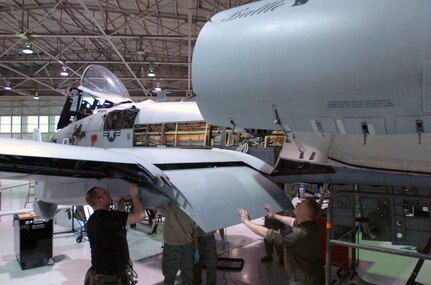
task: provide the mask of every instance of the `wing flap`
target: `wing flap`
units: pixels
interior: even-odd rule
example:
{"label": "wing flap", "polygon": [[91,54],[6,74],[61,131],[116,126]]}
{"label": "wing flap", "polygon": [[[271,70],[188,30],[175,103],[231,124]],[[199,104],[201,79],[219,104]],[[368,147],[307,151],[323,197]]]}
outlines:
{"label": "wing flap", "polygon": [[255,170],[245,166],[235,166],[233,167],[194,169],[188,169],[165,171],[171,182],[175,185],[179,192],[174,192],[170,194],[170,198],[176,201],[179,206],[206,232],[237,224],[241,221],[235,212],[239,208],[246,208],[249,212],[252,219],[266,215],[263,204],[268,203],[277,211],[292,209],[293,207],[283,190],[266,177]]}

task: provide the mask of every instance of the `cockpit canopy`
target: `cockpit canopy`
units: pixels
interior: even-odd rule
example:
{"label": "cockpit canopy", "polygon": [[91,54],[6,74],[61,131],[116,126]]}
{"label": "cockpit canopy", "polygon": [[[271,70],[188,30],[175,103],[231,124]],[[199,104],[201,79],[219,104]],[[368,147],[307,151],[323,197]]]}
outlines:
{"label": "cockpit canopy", "polygon": [[118,104],[127,102],[131,102],[130,96],[126,88],[120,80],[110,71],[104,67],[99,65],[91,65],[87,67],[82,76],[80,86],[77,88],[97,98],[103,98],[115,104]]}

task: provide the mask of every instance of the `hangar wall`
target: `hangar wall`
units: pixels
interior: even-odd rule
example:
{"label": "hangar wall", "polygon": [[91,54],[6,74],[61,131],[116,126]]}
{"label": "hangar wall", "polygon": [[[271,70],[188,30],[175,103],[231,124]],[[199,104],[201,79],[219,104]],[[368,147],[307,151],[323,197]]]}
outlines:
{"label": "hangar wall", "polygon": [[[66,98],[62,96],[40,96],[38,100],[33,99],[31,96],[0,96],[0,137],[4,137],[24,139],[32,139],[33,128],[39,128],[41,131],[43,141],[49,141],[56,130],[58,120],[60,115]],[[136,103],[146,98],[139,97],[141,98],[132,98]]]}
{"label": "hangar wall", "polygon": [[25,139],[32,139],[33,128],[40,128],[42,135],[42,140],[49,141],[53,133],[55,132],[58,119],[64,104],[65,98],[60,96],[46,97],[41,97],[37,100],[36,100],[29,96],[24,97],[12,96],[8,96],[4,97],[0,97],[0,137],[7,137]]}

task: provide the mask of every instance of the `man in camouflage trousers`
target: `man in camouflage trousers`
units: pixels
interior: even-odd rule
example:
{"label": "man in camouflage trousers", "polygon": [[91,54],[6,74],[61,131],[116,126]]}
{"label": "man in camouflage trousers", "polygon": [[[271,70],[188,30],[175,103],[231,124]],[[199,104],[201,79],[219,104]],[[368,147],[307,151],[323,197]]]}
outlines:
{"label": "man in camouflage trousers", "polygon": [[194,259],[194,241],[193,234],[195,223],[177,206],[172,202],[170,202],[162,207],[158,208],[165,217],[163,237],[164,239],[164,245],[162,257],[162,270],[164,277],[164,285],[174,285],[178,270],[181,270],[181,282],[188,285],[192,284]]}

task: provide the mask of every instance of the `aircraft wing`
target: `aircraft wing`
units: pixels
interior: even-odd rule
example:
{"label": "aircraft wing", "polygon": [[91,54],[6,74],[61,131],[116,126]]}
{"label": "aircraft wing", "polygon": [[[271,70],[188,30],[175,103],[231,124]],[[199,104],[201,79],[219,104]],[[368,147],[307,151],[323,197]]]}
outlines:
{"label": "aircraft wing", "polygon": [[252,217],[259,217],[265,215],[263,203],[271,203],[275,210],[290,209],[292,206],[282,190],[264,175],[272,172],[272,167],[254,157],[234,151],[218,150],[163,148],[124,148],[106,149],[91,147],[85,147],[1,138],[0,143],[0,178],[33,180],[37,182],[35,186],[35,195],[41,200],[47,203],[85,205],[84,199],[86,191],[93,186],[99,185],[108,189],[114,199],[127,195],[128,183],[137,183],[140,187],[140,193],[144,206],[148,208],[159,206],[170,200],[175,201],[205,232],[236,224],[240,221],[235,212],[240,207],[248,209]]}

